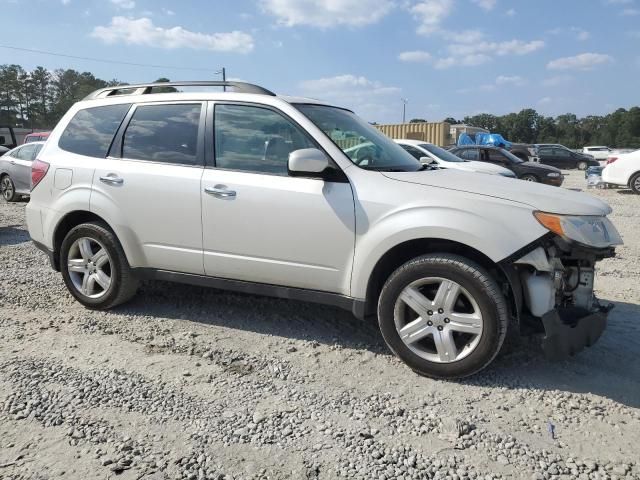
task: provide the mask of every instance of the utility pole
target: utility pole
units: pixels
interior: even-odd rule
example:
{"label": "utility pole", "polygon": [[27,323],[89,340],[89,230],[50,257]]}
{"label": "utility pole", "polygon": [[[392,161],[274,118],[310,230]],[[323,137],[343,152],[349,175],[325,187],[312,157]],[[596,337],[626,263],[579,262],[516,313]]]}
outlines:
{"label": "utility pole", "polygon": [[[224,66],[221,70],[215,72],[213,73],[217,75],[221,73],[223,82],[226,82],[226,70]],[[223,85],[223,91],[226,91],[226,86]]]}
{"label": "utility pole", "polygon": [[404,98],[400,98],[403,103],[403,108],[402,121],[403,125],[406,121],[406,106],[408,102],[408,99]]}

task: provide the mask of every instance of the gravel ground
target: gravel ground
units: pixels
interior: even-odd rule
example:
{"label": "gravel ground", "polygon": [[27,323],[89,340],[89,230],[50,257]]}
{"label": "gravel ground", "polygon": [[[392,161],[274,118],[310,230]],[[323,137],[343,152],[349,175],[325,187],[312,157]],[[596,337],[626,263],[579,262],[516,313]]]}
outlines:
{"label": "gravel ground", "polygon": [[[621,190],[589,190],[613,205],[613,219],[627,242],[615,258],[600,263],[596,289],[600,297],[615,304],[608,327],[598,344],[565,363],[554,364],[546,362],[535,339],[525,339],[499,356],[488,370],[464,382],[435,381],[418,377],[387,352],[374,325],[357,321],[346,312],[328,307],[162,283],[145,283],[133,301],[110,312],[91,312],[73,301],[58,274],[51,270],[44,255],[31,246],[24,221],[24,203],[0,205],[0,479],[74,478],[170,479],[461,479],[640,479],[640,197]],[[570,172],[566,188],[585,188],[581,172]]]}

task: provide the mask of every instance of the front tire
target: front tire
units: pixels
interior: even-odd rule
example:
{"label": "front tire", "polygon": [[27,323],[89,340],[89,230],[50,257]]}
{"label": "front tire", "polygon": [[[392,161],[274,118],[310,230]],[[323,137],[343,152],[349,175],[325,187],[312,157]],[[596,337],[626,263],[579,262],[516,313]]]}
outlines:
{"label": "front tire", "polygon": [[630,180],[629,185],[632,191],[636,194],[640,194],[640,172],[639,172],[632,176]]}
{"label": "front tire", "polygon": [[588,163],[584,161],[579,161],[576,166],[577,166],[578,169],[582,171],[586,170],[588,167]]}
{"label": "front tire", "polygon": [[535,183],[539,182],[539,178],[532,174],[526,174],[521,177],[521,180],[532,182],[536,182]]}
{"label": "front tire", "polygon": [[494,279],[479,265],[461,256],[446,254],[429,254],[411,260],[396,270],[385,283],[378,302],[378,316],[381,332],[389,348],[415,372],[426,377],[449,379],[469,376],[485,368],[498,354],[506,336],[508,321],[506,301]]}
{"label": "front tire", "polygon": [[4,175],[0,180],[0,192],[4,200],[8,202],[15,202],[18,196],[16,193],[15,186],[12,180],[9,175]]}
{"label": "front tire", "polygon": [[91,309],[105,310],[126,302],[134,296],[139,282],[133,276],[124,252],[115,234],[104,224],[97,222],[92,222],[79,225],[70,230],[62,242],[60,253],[60,262],[61,272],[65,283],[71,294],[84,306]]}

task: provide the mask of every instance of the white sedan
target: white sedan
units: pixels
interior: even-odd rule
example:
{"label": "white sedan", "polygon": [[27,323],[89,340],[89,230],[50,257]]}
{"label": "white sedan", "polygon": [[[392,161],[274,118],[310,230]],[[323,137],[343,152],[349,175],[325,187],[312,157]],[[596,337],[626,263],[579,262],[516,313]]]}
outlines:
{"label": "white sedan", "polygon": [[602,178],[605,183],[610,184],[628,187],[636,194],[640,194],[640,150],[636,150],[630,153],[611,156],[607,159],[607,164],[602,173]]}
{"label": "white sedan", "polygon": [[414,157],[423,163],[437,164],[439,168],[451,169],[490,174],[499,175],[512,178],[517,178],[515,174],[510,170],[497,165],[485,162],[465,160],[444,149],[433,144],[418,140],[400,139],[393,140]]}

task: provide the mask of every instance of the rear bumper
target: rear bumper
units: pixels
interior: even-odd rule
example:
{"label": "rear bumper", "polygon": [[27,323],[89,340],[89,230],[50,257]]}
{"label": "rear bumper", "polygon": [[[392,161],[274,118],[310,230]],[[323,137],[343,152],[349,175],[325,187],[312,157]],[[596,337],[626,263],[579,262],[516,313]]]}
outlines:
{"label": "rear bumper", "polygon": [[40,250],[46,254],[49,260],[51,266],[54,270],[59,271],[59,268],[57,264],[54,252],[50,250],[47,246],[37,241],[33,240],[32,240],[34,245]]}
{"label": "rear bumper", "polygon": [[558,308],[550,311],[543,315],[542,320],[545,331],[545,336],[542,341],[542,348],[547,359],[554,361],[564,360],[578,353],[586,347],[591,346],[598,340],[606,327],[608,312],[614,307],[610,304],[606,307],[601,307],[593,313],[581,308]]}

